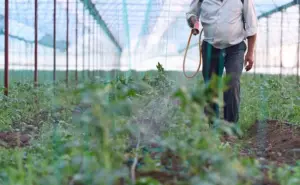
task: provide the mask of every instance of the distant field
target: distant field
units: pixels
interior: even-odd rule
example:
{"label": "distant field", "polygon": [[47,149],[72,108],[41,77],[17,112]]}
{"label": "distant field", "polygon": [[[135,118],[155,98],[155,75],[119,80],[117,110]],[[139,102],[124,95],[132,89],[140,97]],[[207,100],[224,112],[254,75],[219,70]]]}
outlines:
{"label": "distant field", "polygon": [[[82,72],[83,71],[78,71],[78,81],[88,80],[88,74],[90,73],[91,78],[95,74],[95,77],[99,77],[104,80],[108,80],[113,79],[119,74],[127,75],[131,75],[137,77],[141,77],[147,73],[151,76],[155,74],[156,70],[144,72],[130,71],[115,71],[89,71],[91,72],[86,71]],[[11,70],[9,73],[9,79],[10,83],[19,82],[33,82],[34,72],[29,70]],[[186,79],[181,71],[168,71],[168,76],[173,80],[179,85],[187,84],[191,84],[196,81],[202,79],[201,71],[195,78],[191,79]],[[53,81],[53,71],[38,71],[38,79],[39,83],[49,82]],[[63,81],[66,79],[66,75],[65,71],[56,71],[56,79],[59,81]],[[247,74],[245,72],[243,76],[252,77],[250,76],[272,77],[276,78],[280,75],[273,75]],[[75,81],[75,71],[69,71],[69,82]],[[296,82],[297,78],[298,77],[290,75],[292,76],[285,76],[284,78],[292,82]],[[0,86],[3,86],[4,71],[0,69]],[[193,71],[187,74],[192,75]]]}
{"label": "distant field", "polygon": [[[132,75],[136,77],[142,77],[145,73],[146,72],[126,71],[128,72],[114,71],[89,71],[91,72],[86,71],[82,72],[83,71],[79,71],[78,74],[78,80],[81,81],[86,80],[88,79],[88,75],[90,72],[90,76],[93,77],[93,73],[95,77],[99,77],[104,80],[109,80],[114,78],[119,74],[128,75]],[[34,72],[29,70],[11,70],[9,73],[9,80],[12,85],[15,82],[33,82],[34,76]],[[38,79],[39,83],[49,82],[53,81],[53,72],[51,71],[39,71],[38,74]],[[186,80],[181,72],[172,71],[167,73],[170,77],[172,79],[179,83],[185,83]],[[66,75],[65,71],[57,71],[56,74],[56,79],[59,81],[63,81],[66,79]],[[75,71],[69,71],[69,82],[75,81]],[[3,86],[4,82],[3,77],[4,79],[4,71],[0,69],[0,86]],[[149,75],[153,75],[156,71],[148,71]],[[201,75],[200,76],[200,72],[197,77],[199,79]],[[188,80],[191,81],[196,80],[194,79],[192,80]]]}
{"label": "distant field", "polygon": [[[278,75],[265,75],[244,73],[241,80],[241,117],[240,119],[242,123],[241,125],[244,129],[250,127],[256,119],[263,119],[267,117],[272,119],[285,120],[290,122],[299,123],[300,118],[299,113],[300,109],[299,88],[299,84],[297,85],[297,76],[283,76],[281,80]],[[116,78],[119,75],[132,76],[135,78],[142,78],[147,73],[150,77],[156,75],[157,71],[140,72],[132,71],[123,72],[121,71],[95,71],[94,74],[96,78],[100,78],[104,81],[109,81]],[[168,71],[167,73],[170,80],[174,82],[176,86],[185,86],[190,89],[195,87],[195,82],[202,80],[201,71],[194,79],[186,79],[182,72],[174,71]],[[14,82],[22,82],[27,83],[33,82],[33,71],[28,71],[25,70],[21,71],[10,71],[10,89],[14,88]],[[52,83],[53,75],[52,71],[39,71],[39,83]],[[78,76],[79,82],[81,82],[89,80],[88,76],[89,72],[92,79],[93,75],[93,71],[79,71]],[[57,81],[65,81],[65,71],[57,71],[56,75]],[[75,71],[69,71],[69,83],[75,82]],[[0,86],[3,86],[3,71],[0,71]]]}

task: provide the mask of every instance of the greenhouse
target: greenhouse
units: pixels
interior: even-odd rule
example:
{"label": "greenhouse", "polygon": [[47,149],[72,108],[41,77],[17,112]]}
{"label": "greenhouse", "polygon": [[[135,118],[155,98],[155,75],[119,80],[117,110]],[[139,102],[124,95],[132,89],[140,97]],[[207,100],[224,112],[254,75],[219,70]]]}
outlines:
{"label": "greenhouse", "polygon": [[[151,185],[243,185],[300,185],[300,0],[113,0],[0,0],[0,159],[0,184],[7,185],[116,185]],[[222,49],[208,44],[209,35],[214,35],[213,42],[218,43],[218,36],[230,30],[223,38],[233,43],[240,23],[233,21],[246,17],[246,27],[242,34],[249,33],[251,23],[256,25],[255,37],[248,35],[243,42],[247,48],[243,51]],[[187,19],[188,12],[198,5],[201,9],[197,36],[192,34],[196,30],[189,26],[191,19]],[[209,60],[218,62],[209,65],[216,68],[207,71]],[[240,73],[231,72],[240,67]],[[247,68],[252,59],[253,67]]]}

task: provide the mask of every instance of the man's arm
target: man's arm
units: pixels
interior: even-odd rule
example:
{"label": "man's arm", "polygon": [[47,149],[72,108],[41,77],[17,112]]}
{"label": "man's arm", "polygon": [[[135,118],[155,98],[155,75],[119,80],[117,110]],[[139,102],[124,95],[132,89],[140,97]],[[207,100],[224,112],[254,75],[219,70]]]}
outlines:
{"label": "man's arm", "polygon": [[243,11],[245,23],[245,30],[248,43],[248,48],[247,53],[245,57],[245,62],[247,63],[246,70],[248,71],[252,68],[254,61],[254,52],[256,40],[257,30],[257,18],[254,5],[253,0],[244,0],[244,11]]}
{"label": "man's arm", "polygon": [[254,55],[254,51],[256,40],[256,35],[258,34],[254,34],[254,35],[247,37],[248,43],[248,51],[247,52],[253,55]]}
{"label": "man's arm", "polygon": [[186,12],[186,17],[188,24],[192,29],[193,27],[195,22],[198,21],[200,14],[200,8],[202,1],[203,0],[193,0],[190,5],[190,7],[187,13]]}

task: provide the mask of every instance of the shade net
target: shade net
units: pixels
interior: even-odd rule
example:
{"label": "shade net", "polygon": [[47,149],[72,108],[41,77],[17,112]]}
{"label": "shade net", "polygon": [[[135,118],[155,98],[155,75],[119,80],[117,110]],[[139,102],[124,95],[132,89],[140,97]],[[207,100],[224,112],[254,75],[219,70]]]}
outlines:
{"label": "shade net", "polygon": [[[53,69],[57,70],[58,79],[66,78],[64,73],[68,65],[70,80],[75,78],[74,70],[85,71],[88,76],[90,71],[133,70],[142,71],[155,70],[158,61],[168,70],[182,71],[183,56],[190,30],[186,23],[185,14],[189,7],[190,1],[162,0],[153,1],[143,0],[138,2],[130,0],[106,1],[102,0],[94,1],[81,1],[71,0],[67,1],[57,0],[54,19],[54,1],[46,0],[38,1],[37,12],[37,30],[35,30],[35,0],[9,0],[9,67],[11,80],[32,80],[35,54],[34,44],[35,32],[37,32],[38,46],[37,54],[38,60],[39,80],[53,80],[54,76]],[[259,19],[259,29],[256,53],[256,64],[253,72],[264,73],[274,73],[297,74],[298,53],[297,48],[299,13],[296,1],[282,0],[256,0],[255,4],[256,12]],[[196,70],[199,60],[199,37],[193,37],[187,57],[186,69],[192,72]],[[0,62],[1,69],[4,69],[4,7],[4,3],[0,4],[0,49],[1,53]],[[54,50],[54,35],[56,40]],[[86,73],[77,76],[84,77]],[[54,23],[57,28],[54,32]]]}

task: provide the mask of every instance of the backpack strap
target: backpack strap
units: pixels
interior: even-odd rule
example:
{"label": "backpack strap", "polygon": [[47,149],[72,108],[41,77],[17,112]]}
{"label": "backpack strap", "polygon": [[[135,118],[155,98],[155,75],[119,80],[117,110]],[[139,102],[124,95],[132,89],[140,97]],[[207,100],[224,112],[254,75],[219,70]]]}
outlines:
{"label": "backpack strap", "polygon": [[[242,11],[242,18],[244,30],[246,30],[245,25],[244,11]],[[241,1],[244,6],[244,0],[241,0]]]}

